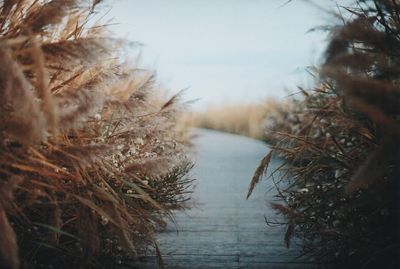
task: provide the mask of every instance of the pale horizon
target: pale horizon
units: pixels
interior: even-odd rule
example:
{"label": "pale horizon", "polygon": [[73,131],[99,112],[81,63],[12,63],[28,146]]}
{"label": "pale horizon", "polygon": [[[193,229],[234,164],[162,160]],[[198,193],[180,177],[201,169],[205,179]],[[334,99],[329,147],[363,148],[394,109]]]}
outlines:
{"label": "pale horizon", "polygon": [[[156,0],[143,1],[137,0],[117,0],[113,5],[107,16],[116,24],[111,27],[116,36],[144,44],[141,53],[141,66],[155,70],[163,88],[173,93],[186,88],[185,100],[199,99],[192,107],[201,108],[222,103],[253,102],[267,98],[281,99],[298,91],[297,86],[312,86],[312,78],[307,74],[306,67],[319,64],[327,36],[322,31],[308,32],[311,28],[327,24],[327,14],[303,1],[293,1],[285,5],[286,0],[276,0],[272,1],[252,0],[191,1],[173,0],[168,1]],[[325,0],[327,8],[334,7],[333,1]]]}

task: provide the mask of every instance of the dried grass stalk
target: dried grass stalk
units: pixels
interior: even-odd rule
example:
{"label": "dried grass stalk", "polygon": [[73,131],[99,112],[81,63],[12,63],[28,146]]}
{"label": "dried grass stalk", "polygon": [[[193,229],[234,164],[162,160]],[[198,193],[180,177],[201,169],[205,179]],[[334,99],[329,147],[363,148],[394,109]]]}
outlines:
{"label": "dried grass stalk", "polygon": [[342,9],[353,14],[347,22],[344,18],[343,24],[332,28],[331,37],[325,56],[325,62],[319,69],[319,83],[313,90],[303,94],[303,98],[295,98],[290,110],[271,115],[267,120],[273,123],[266,131],[272,136],[274,144],[274,152],[286,160],[282,168],[285,172],[280,185],[278,197],[282,199],[282,205],[273,204],[272,207],[287,218],[287,230],[284,240],[288,246],[293,237],[300,237],[304,256],[320,263],[321,268],[397,268],[400,263],[398,257],[400,242],[400,234],[398,229],[400,222],[400,214],[398,198],[400,193],[399,182],[400,130],[399,117],[400,89],[399,85],[400,71],[400,6],[398,1],[375,0],[357,1],[355,6]]}
{"label": "dried grass stalk", "polygon": [[1,2],[0,9],[0,193],[0,253],[5,265],[12,268],[35,268],[53,266],[69,268],[97,268],[103,266],[111,266],[125,258],[134,258],[154,244],[154,234],[165,225],[165,219],[171,216],[171,210],[186,208],[185,202],[189,199],[191,180],[187,175],[192,166],[188,156],[188,142],[179,127],[178,121],[180,110],[176,97],[164,101],[155,95],[154,74],[121,61],[120,55],[121,41],[113,39],[98,25],[90,26],[90,21],[100,1],[61,0],[45,1],[28,0],[14,1],[9,0]]}

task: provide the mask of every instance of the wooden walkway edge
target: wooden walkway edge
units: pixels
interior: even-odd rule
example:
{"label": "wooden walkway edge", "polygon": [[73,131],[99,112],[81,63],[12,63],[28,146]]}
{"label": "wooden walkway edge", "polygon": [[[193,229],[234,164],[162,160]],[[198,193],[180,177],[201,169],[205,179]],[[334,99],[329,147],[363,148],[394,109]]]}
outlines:
{"label": "wooden walkway edge", "polygon": [[[299,253],[295,248],[286,248],[283,240],[285,227],[268,227],[265,222],[265,217],[278,219],[273,210],[269,207],[268,203],[274,200],[274,191],[267,191],[272,189],[272,182],[265,181],[257,187],[250,199],[246,201],[245,196],[249,181],[259,161],[269,150],[266,145],[258,141],[242,137],[218,132],[199,130],[200,137],[197,142],[197,162],[193,173],[198,182],[194,194],[194,199],[197,205],[187,212],[177,212],[176,217],[177,226],[171,224],[165,232],[159,234],[158,239],[160,249],[167,269],[199,269],[224,268],[231,269],[248,268],[252,269],[271,268],[309,268],[313,266],[296,259]],[[156,257],[150,255],[126,268],[134,268],[149,269],[157,268]],[[271,169],[279,165],[279,160],[272,160]]]}

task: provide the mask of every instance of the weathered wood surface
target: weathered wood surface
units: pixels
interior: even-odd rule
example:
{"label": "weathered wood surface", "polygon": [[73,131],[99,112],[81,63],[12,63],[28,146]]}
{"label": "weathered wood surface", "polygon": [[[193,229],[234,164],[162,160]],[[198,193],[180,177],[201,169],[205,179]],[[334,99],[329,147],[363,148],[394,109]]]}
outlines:
{"label": "weathered wood surface", "polygon": [[[268,227],[265,222],[265,217],[280,220],[270,208],[268,203],[274,200],[274,190],[271,182],[265,181],[256,188],[250,199],[246,201],[245,197],[250,179],[259,161],[269,149],[263,143],[250,139],[218,132],[199,130],[200,136],[197,140],[197,157],[196,166],[193,173],[197,180],[197,186],[194,193],[194,200],[197,204],[194,208],[184,213],[180,212],[176,214],[176,225],[171,224],[166,231],[158,236],[159,246],[163,256],[165,267],[181,269],[235,268],[309,268],[310,266],[297,260],[298,253],[295,248],[287,249],[283,241],[284,227]],[[155,257],[148,256],[143,261],[129,267],[133,268],[157,268]],[[279,164],[279,160],[272,160],[271,169],[276,168]]]}

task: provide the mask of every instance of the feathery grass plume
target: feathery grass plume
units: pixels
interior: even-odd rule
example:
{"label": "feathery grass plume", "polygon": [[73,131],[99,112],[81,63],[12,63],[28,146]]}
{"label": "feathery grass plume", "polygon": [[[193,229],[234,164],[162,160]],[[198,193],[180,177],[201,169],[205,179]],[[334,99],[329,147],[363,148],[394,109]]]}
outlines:
{"label": "feathery grass plume", "polygon": [[319,69],[319,84],[311,91],[304,94],[302,98],[294,98],[291,110],[270,115],[268,121],[272,122],[272,128],[266,130],[274,139],[274,151],[286,160],[282,169],[288,170],[288,177],[282,178],[278,196],[283,200],[279,207],[273,205],[276,211],[286,216],[288,224],[284,240],[288,246],[292,237],[301,238],[304,256],[319,263],[322,268],[398,268],[400,263],[398,256],[400,249],[400,204],[398,200],[400,192],[399,178],[400,90],[399,86],[400,70],[400,6],[397,1],[375,0],[357,1],[356,6],[343,8],[352,14],[342,25],[332,28],[332,33],[325,57],[325,61]]}
{"label": "feathery grass plume", "polygon": [[248,192],[246,198],[247,199],[250,197],[254,189],[254,188],[260,181],[267,170],[272,157],[273,151],[272,149],[261,161],[258,167],[257,168],[255,173],[250,183]]}
{"label": "feathery grass plume", "polygon": [[3,239],[0,244],[1,263],[10,268],[34,268],[54,266],[68,268],[94,268],[108,266],[136,256],[151,246],[159,253],[153,234],[165,225],[165,218],[171,216],[171,210],[184,209],[189,198],[192,180],[187,176],[192,166],[187,153],[189,143],[182,132],[178,121],[181,109],[174,98],[161,102],[156,94],[153,73],[122,62],[120,55],[121,41],[113,39],[105,32],[104,27],[90,22],[100,1],[71,0],[67,1],[7,0],[0,4],[0,92],[1,98],[0,121],[0,234]]}

